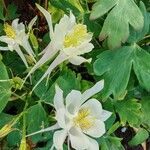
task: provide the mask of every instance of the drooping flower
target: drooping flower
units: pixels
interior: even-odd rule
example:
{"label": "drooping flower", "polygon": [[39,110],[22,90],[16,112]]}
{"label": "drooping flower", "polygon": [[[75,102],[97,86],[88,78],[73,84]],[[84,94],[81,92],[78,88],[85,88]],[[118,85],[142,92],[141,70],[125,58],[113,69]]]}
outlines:
{"label": "drooping flower", "polygon": [[94,47],[92,43],[90,43],[90,42],[92,38],[92,34],[87,31],[87,29],[86,25],[81,24],[77,24],[76,21],[75,17],[70,11],[70,16],[64,15],[64,16],[60,21],[59,23],[55,25],[54,30],[52,24],[51,15],[43,8],[40,5],[36,4],[38,8],[43,14],[47,20],[50,32],[49,33],[51,40],[47,47],[43,50],[43,55],[41,58],[35,65],[28,74],[26,78],[37,69],[43,65],[46,62],[52,58],[58,53],[57,57],[54,60],[50,65],[47,70],[38,82],[34,87],[34,88],[46,77],[51,74],[52,70],[56,67],[63,62],[67,60],[71,63],[75,65],[79,65],[84,62],[89,62],[92,60],[90,59],[86,59],[79,55],[90,52]]}
{"label": "drooping flower", "polygon": [[[22,51],[20,48],[20,46],[22,46],[26,52],[34,61],[35,62],[36,62],[34,58],[35,55],[32,49],[28,40],[28,34],[25,33],[25,27],[23,23],[18,23],[19,19],[14,19],[16,20],[13,20],[11,25],[10,25],[7,23],[4,24],[4,30],[6,35],[2,36],[0,36],[0,41],[6,43],[7,43],[8,46],[6,47],[1,47],[0,45],[0,50],[6,51],[8,50],[12,51],[15,50],[21,58],[27,68],[28,66],[28,64],[23,52]],[[33,19],[35,23],[36,20],[36,17]],[[30,27],[31,29],[31,26]]]}
{"label": "drooping flower", "polygon": [[104,83],[103,79],[102,81],[97,82],[93,87],[87,90],[83,93],[81,95],[81,92],[76,90],[72,90],[66,97],[64,102],[63,93],[63,92],[58,86],[54,87],[56,88],[56,92],[54,98],[54,106],[56,110],[56,117],[57,123],[53,126],[41,130],[32,134],[28,135],[29,136],[39,133],[53,130],[57,129],[61,129],[56,131],[55,132],[53,138],[53,146],[58,150],[63,150],[63,144],[66,139],[68,139],[68,147],[71,142],[71,147],[77,150],[86,150],[84,149],[93,150],[99,150],[99,146],[97,142],[94,138],[96,138],[100,137],[106,132],[105,125],[104,121],[105,121],[111,116],[111,112],[102,109],[102,105],[101,104],[98,100],[93,98],[89,99],[92,96],[102,90]]}

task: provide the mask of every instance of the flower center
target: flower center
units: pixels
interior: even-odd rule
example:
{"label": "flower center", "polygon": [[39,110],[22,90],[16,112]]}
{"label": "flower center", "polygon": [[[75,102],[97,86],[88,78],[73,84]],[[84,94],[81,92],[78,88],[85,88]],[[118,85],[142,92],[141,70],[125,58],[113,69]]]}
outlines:
{"label": "flower center", "polygon": [[12,25],[11,27],[8,23],[5,23],[4,26],[4,30],[7,36],[10,38],[14,39],[16,36],[16,34],[13,28],[12,29]]}
{"label": "flower center", "polygon": [[73,31],[72,31],[65,36],[64,44],[65,48],[78,46],[78,45],[82,43],[86,37],[88,35],[86,26],[81,24],[78,24],[74,26]]}
{"label": "flower center", "polygon": [[94,125],[94,118],[90,116],[91,112],[90,109],[86,108],[79,110],[78,114],[74,119],[74,123],[75,125],[80,127],[82,130],[86,130],[90,128]]}

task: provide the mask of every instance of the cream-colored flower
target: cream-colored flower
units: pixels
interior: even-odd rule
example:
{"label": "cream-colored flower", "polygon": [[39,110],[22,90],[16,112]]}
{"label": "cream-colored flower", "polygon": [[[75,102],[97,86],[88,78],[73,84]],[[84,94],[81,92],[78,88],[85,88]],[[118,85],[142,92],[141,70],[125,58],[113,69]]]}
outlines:
{"label": "cream-colored flower", "polygon": [[55,25],[54,30],[52,24],[51,15],[43,8],[39,5],[37,4],[38,9],[43,13],[48,23],[50,32],[49,32],[51,40],[51,41],[48,45],[43,51],[44,54],[31,70],[27,76],[27,77],[46,62],[52,58],[58,53],[57,57],[56,57],[47,70],[35,86],[34,88],[47,76],[51,74],[52,70],[57,66],[63,62],[67,60],[71,63],[75,65],[79,65],[84,62],[89,62],[92,60],[90,59],[86,59],[80,55],[90,52],[94,47],[92,43],[90,43],[90,42],[92,38],[92,34],[87,31],[87,29],[86,25],[76,23],[75,17],[70,11],[70,16],[64,15],[64,16],[60,21],[59,23]]}
{"label": "cream-colored flower", "polygon": [[[25,27],[23,23],[18,23],[19,19],[14,19],[16,20],[13,20],[11,25],[10,25],[7,23],[4,24],[4,30],[6,35],[2,36],[0,36],[0,41],[6,43],[7,43],[8,46],[6,47],[0,47],[0,50],[5,50],[3,51],[11,50],[11,51],[15,50],[21,58],[24,63],[26,66],[27,68],[28,66],[28,64],[23,52],[22,51],[20,48],[20,46],[22,46],[26,52],[26,53],[30,55],[35,62],[36,62],[34,58],[34,54],[35,55],[32,49],[28,40],[28,34],[25,33]],[[36,18],[33,18],[34,22],[35,22]],[[30,27],[31,29],[31,26]]]}
{"label": "cream-colored flower", "polygon": [[81,95],[81,92],[76,90],[72,90],[66,97],[65,101],[64,103],[63,92],[57,85],[56,88],[56,92],[54,98],[54,106],[56,110],[56,118],[57,122],[55,125],[29,135],[30,136],[35,134],[52,130],[56,129],[60,129],[62,130],[55,131],[53,138],[53,146],[58,150],[63,150],[63,144],[66,139],[68,139],[68,147],[71,142],[71,147],[77,150],[99,150],[99,145],[95,139],[92,138],[96,138],[100,137],[106,132],[105,127],[104,121],[105,121],[111,116],[111,112],[102,109],[102,105],[101,104],[98,100],[93,98],[89,99],[92,96],[102,90],[104,83],[103,79],[102,81],[97,82],[93,87],[87,90],[83,93]]}

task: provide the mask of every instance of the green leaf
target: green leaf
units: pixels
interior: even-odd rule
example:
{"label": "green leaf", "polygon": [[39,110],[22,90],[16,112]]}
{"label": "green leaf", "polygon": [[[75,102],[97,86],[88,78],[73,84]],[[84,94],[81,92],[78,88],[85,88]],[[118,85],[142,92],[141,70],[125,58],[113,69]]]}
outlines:
{"label": "green leaf", "polygon": [[75,6],[82,14],[84,11],[81,4],[79,0],[68,0],[70,4],[71,3],[74,7]]}
{"label": "green leaf", "polygon": [[[37,131],[42,129],[43,128],[47,126],[47,117],[46,113],[44,109],[40,103],[37,104],[33,106],[28,109],[26,117],[27,127],[27,133],[29,134]],[[38,135],[33,135],[32,137],[32,141],[35,142],[37,142],[43,139],[43,137],[46,141],[47,137],[42,136],[42,134],[36,134]]]}
{"label": "green leaf", "polygon": [[122,98],[126,93],[126,88],[129,80],[132,64],[136,75],[139,81],[140,85],[148,91],[150,91],[150,75],[149,77],[150,71],[150,54],[136,45],[132,45],[134,46],[126,46],[119,49],[114,50],[110,50],[102,52],[98,57],[98,58],[94,63],[94,71],[96,75],[100,76],[104,79],[105,83],[105,84],[104,88],[102,92],[102,96],[105,100],[107,98],[112,94],[117,99],[124,99]]}
{"label": "green leaf", "polygon": [[116,122],[116,123],[112,125],[112,127],[108,130],[107,134],[109,135],[116,131],[120,126],[121,126],[119,122]]}
{"label": "green leaf", "polygon": [[121,140],[123,139],[119,138],[110,136],[105,136],[107,137],[102,137],[98,140],[100,145],[101,150],[124,150],[123,145],[122,147]]}
{"label": "green leaf", "polygon": [[[57,23],[63,15],[64,14],[64,10],[63,12],[62,10],[55,7],[50,3],[52,2],[49,2],[48,5],[48,10],[51,14],[53,23]],[[48,34],[49,36],[49,33]]]}
{"label": "green leaf", "polygon": [[143,126],[146,127],[150,132],[150,114],[149,116],[150,112],[150,97],[144,97],[141,101],[142,108],[141,106],[142,114],[142,118],[141,116]]}
{"label": "green leaf", "polygon": [[[21,138],[20,130],[16,130],[12,131],[12,132],[8,134],[7,139],[9,146],[16,146],[20,144]],[[17,128],[16,125],[15,128]],[[21,129],[21,128],[20,127],[20,129]]]}
{"label": "green leaf", "polygon": [[1,119],[0,124],[0,128],[1,128],[6,124],[10,122],[13,118],[13,116],[5,113],[0,113],[0,121]]}
{"label": "green leaf", "polygon": [[129,36],[129,23],[135,30],[139,30],[142,29],[144,22],[143,16],[140,10],[133,0],[98,0],[94,5],[91,14],[90,18],[92,19],[96,19],[100,17],[109,11],[110,11],[106,18],[101,32],[99,38],[101,40],[108,38],[107,40],[109,48],[115,48],[120,46],[122,42],[123,43],[126,42],[126,41]]}
{"label": "green leaf", "polygon": [[73,71],[69,70],[64,70],[56,80],[55,82],[52,82],[50,79],[49,83],[50,87],[48,86],[50,88],[46,88],[46,80],[44,81],[40,84],[39,85],[35,90],[35,94],[41,99],[47,102],[52,103],[53,103],[53,99],[55,92],[55,86],[57,83],[64,92],[64,96],[65,96],[73,89],[80,89],[80,81],[76,76],[76,75]]}
{"label": "green leaf", "polygon": [[98,21],[93,21],[89,20],[89,14],[85,14],[84,17],[84,24],[86,24],[88,29],[88,31],[92,32],[94,36],[94,37],[98,37],[99,34],[102,27]]}
{"label": "green leaf", "polygon": [[150,24],[150,19],[149,14],[146,9],[144,4],[141,0],[140,5],[140,9],[144,17],[144,25],[142,29],[138,31],[136,31],[132,29],[130,33],[131,33],[128,40],[129,43],[137,42],[141,40],[142,40],[143,37],[149,32]]}
{"label": "green leaf", "polygon": [[122,48],[111,51],[112,50],[105,51],[99,55],[97,60],[95,61],[94,66],[94,70],[95,74],[99,76],[103,75],[102,78],[104,79],[105,83],[104,90],[103,88],[102,94],[103,92],[102,96],[103,98],[107,98],[108,96],[112,94],[118,99],[125,91],[129,80],[131,68],[132,66],[132,57],[134,49],[133,47],[122,47]]}
{"label": "green leaf", "polygon": [[[102,103],[103,109],[107,110],[108,111],[112,112],[112,115],[111,114],[110,118],[108,118],[105,122],[105,126],[107,131],[108,130],[114,127],[112,126],[115,124],[117,117],[116,119],[116,115],[114,112],[113,114],[114,110],[114,103],[115,102],[111,101],[111,99],[108,99],[108,100]],[[99,99],[100,99],[100,97],[96,98]]]}
{"label": "green leaf", "polygon": [[7,8],[7,12],[5,18],[5,20],[12,20],[20,16],[21,15],[17,14],[17,6],[15,4],[11,3],[12,4],[9,4]]}
{"label": "green leaf", "polygon": [[140,128],[137,132],[135,136],[129,141],[129,145],[132,146],[136,146],[142,143],[147,140],[147,139],[149,136],[149,135],[148,131],[144,130],[146,129]]}
{"label": "green leaf", "polygon": [[23,73],[26,69],[26,68],[23,62],[16,52],[7,51],[7,52],[3,54],[3,61],[6,65],[13,73],[14,76],[16,76],[20,75],[22,78],[23,74]]}
{"label": "green leaf", "polygon": [[142,113],[140,109],[141,109],[141,104],[135,99],[132,99],[128,100],[118,101],[115,103],[115,107],[116,111],[118,114],[119,115],[121,124],[124,125],[127,123],[129,123],[130,126],[139,125],[137,124],[141,122],[139,122],[141,117]]}
{"label": "green leaf", "polygon": [[0,114],[5,107],[8,102],[11,95],[11,85],[10,83],[6,81],[6,82],[2,80],[6,80],[9,79],[5,65],[1,62],[3,61],[0,61],[0,81],[1,79],[0,84]]}
{"label": "green leaf", "polygon": [[0,35],[3,30],[3,24],[0,23]]}
{"label": "green leaf", "polygon": [[5,18],[3,14],[3,3],[4,2],[0,1],[0,19],[2,20],[6,19]]}
{"label": "green leaf", "polygon": [[140,85],[149,91],[150,91],[150,83],[149,85],[150,81],[150,62],[149,64],[150,60],[150,54],[145,51],[142,49],[138,47],[137,46],[136,56],[133,63],[134,70],[137,77],[139,81]]}
{"label": "green leaf", "polygon": [[51,0],[51,4],[57,8],[62,10],[66,13],[69,13],[70,10],[72,10],[73,14],[80,14],[80,10],[75,6],[67,0]]}

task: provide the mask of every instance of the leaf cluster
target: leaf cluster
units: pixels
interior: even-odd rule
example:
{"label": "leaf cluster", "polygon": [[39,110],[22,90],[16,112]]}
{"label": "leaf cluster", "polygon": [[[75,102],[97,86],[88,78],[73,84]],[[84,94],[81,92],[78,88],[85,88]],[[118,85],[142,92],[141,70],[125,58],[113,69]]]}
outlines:
{"label": "leaf cluster", "polygon": [[[97,140],[102,150],[122,150],[126,147],[133,147],[139,145],[144,142],[149,138],[150,126],[150,61],[150,7],[149,0],[76,0],[49,0],[47,5],[49,11],[52,15],[53,20],[55,25],[64,14],[69,14],[70,10],[76,17],[77,21],[86,24],[88,31],[93,32],[93,37],[92,42],[95,47],[92,52],[85,55],[86,59],[92,57],[92,62],[89,64],[84,64],[80,66],[74,66],[65,62],[53,71],[49,79],[45,79],[40,83],[31,95],[31,91],[34,86],[48,67],[49,62],[37,70],[25,84],[22,89],[18,88],[28,72],[18,55],[14,52],[1,52],[0,61],[0,129],[5,125],[9,123],[14,119],[19,118],[14,125],[15,130],[11,132],[5,137],[0,139],[0,148],[11,149],[18,147],[24,134],[29,134],[36,131],[54,124],[56,122],[55,117],[55,111],[53,107],[53,99],[55,92],[55,84],[58,84],[64,92],[64,97],[73,89],[83,91],[95,84],[98,80],[104,79],[105,85],[101,93],[94,96],[101,101],[103,108],[114,113],[106,122],[107,131],[105,135]],[[27,144],[30,149],[41,150],[48,150],[52,145],[53,132],[43,133],[27,138]],[[24,12],[19,12],[16,5],[11,4],[6,7],[0,0],[0,35],[3,35],[3,22],[12,20]],[[30,35],[30,41],[36,53],[40,53],[43,48],[50,40],[47,36],[48,32],[44,35],[38,31]],[[124,133],[123,129],[132,129],[131,138],[123,143],[125,137],[117,136],[119,131]],[[35,29],[41,24],[41,18]],[[64,149],[68,148],[64,143]],[[30,67],[33,67],[32,62]],[[43,6],[45,4],[39,3]]]}

